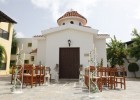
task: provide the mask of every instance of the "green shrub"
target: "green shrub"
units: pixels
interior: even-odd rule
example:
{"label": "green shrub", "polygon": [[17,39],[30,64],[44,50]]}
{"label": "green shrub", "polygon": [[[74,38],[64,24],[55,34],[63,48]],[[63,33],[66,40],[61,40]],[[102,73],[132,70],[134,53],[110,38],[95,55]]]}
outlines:
{"label": "green shrub", "polygon": [[136,79],[136,73],[134,72],[139,71],[139,65],[136,63],[130,63],[128,66],[128,70],[129,72],[133,72]]}

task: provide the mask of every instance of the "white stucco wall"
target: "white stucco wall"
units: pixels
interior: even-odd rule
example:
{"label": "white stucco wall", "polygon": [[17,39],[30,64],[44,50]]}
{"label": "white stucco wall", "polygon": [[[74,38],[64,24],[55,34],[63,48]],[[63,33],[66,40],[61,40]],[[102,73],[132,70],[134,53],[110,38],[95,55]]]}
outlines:
{"label": "white stucco wall", "polygon": [[38,47],[38,43],[37,39],[32,38],[32,50],[34,50]]}
{"label": "white stucco wall", "polygon": [[60,31],[56,33],[52,33],[47,35],[46,42],[46,66],[50,66],[51,68],[52,78],[54,78],[56,73],[55,72],[55,68],[56,64],[59,64],[59,48],[64,47],[68,47],[68,41],[70,38],[71,42],[71,47],[80,47],[80,64],[84,65],[82,66],[87,66],[88,64],[88,57],[85,57],[84,54],[86,54],[93,49],[93,34],[91,33],[86,33],[82,31],[79,31],[71,29],[65,29],[67,30]]}
{"label": "white stucco wall", "polygon": [[[38,65],[41,63],[43,65],[49,66],[46,64],[46,41],[44,40],[40,40],[38,41],[37,54],[37,59],[35,64]],[[51,55],[47,56],[48,57]]]}
{"label": "white stucco wall", "polygon": [[18,45],[16,46],[20,49],[21,49],[23,44],[23,52],[25,52],[25,54],[29,54],[31,52],[32,48],[33,47],[28,47],[28,43],[32,43],[33,45],[32,41],[32,38],[17,38]]}
{"label": "white stucco wall", "polygon": [[96,52],[97,50],[97,62],[100,63],[101,63],[101,59],[103,59],[103,66],[106,67],[107,67],[107,61],[106,48],[106,40],[104,39],[96,39],[95,44],[95,48],[97,48]]}

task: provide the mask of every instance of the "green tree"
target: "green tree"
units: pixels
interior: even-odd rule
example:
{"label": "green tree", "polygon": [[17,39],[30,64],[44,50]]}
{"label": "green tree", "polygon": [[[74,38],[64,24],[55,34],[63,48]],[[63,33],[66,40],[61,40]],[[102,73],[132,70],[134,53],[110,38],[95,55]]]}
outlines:
{"label": "green tree", "polygon": [[11,54],[16,54],[17,46],[17,41],[16,34],[17,34],[15,30],[13,30],[12,43],[11,50]]}
{"label": "green tree", "polygon": [[132,34],[134,37],[132,39],[133,43],[129,46],[128,50],[130,58],[131,57],[137,58],[136,59],[136,61],[140,59],[140,33],[138,33],[138,31],[134,28],[132,32]]}
{"label": "green tree", "polygon": [[2,65],[2,60],[4,59],[3,54],[4,54],[4,50],[5,50],[3,46],[0,45],[0,69]]}
{"label": "green tree", "polygon": [[119,65],[123,65],[124,61],[123,59],[126,58],[127,54],[127,50],[125,49],[125,45],[120,41],[117,40],[115,36],[113,37],[115,38],[111,38],[111,42],[109,43],[107,43],[107,57],[108,63],[109,61],[112,67],[118,64]]}
{"label": "green tree", "polygon": [[128,66],[128,70],[129,72],[133,72],[136,79],[136,71],[139,71],[139,67],[137,63],[130,63]]}
{"label": "green tree", "polygon": [[133,72],[135,77],[136,77],[136,71],[139,71],[139,65],[136,63],[139,59],[140,61],[140,33],[138,33],[138,31],[134,28],[132,31],[133,38],[132,39],[133,42],[129,45],[128,49],[129,57],[136,59],[135,60],[135,62],[130,63],[128,66],[128,68],[129,72]]}

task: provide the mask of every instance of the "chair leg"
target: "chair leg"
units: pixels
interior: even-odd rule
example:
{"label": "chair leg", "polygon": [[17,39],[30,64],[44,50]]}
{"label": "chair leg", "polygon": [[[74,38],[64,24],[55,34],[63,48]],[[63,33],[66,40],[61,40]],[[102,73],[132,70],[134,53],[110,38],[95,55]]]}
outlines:
{"label": "chair leg", "polygon": [[31,77],[31,89],[33,86],[33,77]]}
{"label": "chair leg", "polygon": [[110,80],[111,89],[113,89],[114,81],[114,79],[112,77]]}
{"label": "chair leg", "polygon": [[124,79],[124,89],[126,89],[126,85],[125,78]]}
{"label": "chair leg", "polygon": [[115,88],[116,87],[118,86],[118,82],[117,84],[118,80],[117,77],[115,82],[116,84]]}
{"label": "chair leg", "polygon": [[41,82],[41,77],[39,77],[39,87]]}
{"label": "chair leg", "polygon": [[122,80],[122,79],[120,79],[121,87],[122,89],[122,83],[123,85]]}
{"label": "chair leg", "polygon": [[13,78],[11,76],[11,83],[12,85]]}
{"label": "chair leg", "polygon": [[35,77],[35,88],[37,85],[37,77]]}
{"label": "chair leg", "polygon": [[114,84],[113,82],[114,86],[114,89],[116,89],[117,83],[117,79],[114,79]]}
{"label": "chair leg", "polygon": [[100,92],[102,92],[102,79],[100,82]]}

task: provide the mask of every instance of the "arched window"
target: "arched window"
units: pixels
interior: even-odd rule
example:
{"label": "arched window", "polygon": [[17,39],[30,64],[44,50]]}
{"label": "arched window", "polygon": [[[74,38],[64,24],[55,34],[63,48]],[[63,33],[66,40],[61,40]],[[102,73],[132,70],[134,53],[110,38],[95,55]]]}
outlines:
{"label": "arched window", "polygon": [[[0,55],[1,56],[3,56],[3,59],[1,60],[2,64],[0,68],[0,70],[6,70],[7,60],[7,55],[5,50],[4,48]],[[1,50],[3,49],[1,48],[0,48]]]}
{"label": "arched window", "polygon": [[79,26],[82,26],[81,22],[79,22]]}
{"label": "arched window", "polygon": [[74,22],[72,21],[69,22],[72,24],[74,24]]}

